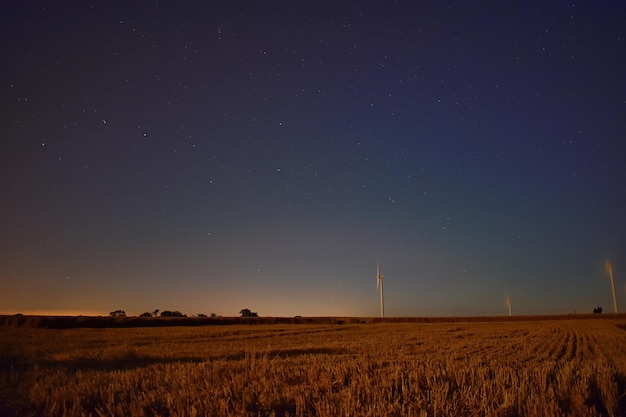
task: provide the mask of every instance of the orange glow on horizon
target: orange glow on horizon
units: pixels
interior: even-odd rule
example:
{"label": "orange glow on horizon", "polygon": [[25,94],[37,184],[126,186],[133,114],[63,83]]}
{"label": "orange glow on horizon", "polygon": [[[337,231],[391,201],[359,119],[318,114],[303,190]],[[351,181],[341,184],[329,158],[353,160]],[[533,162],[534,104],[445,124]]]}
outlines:
{"label": "orange glow on horizon", "polygon": [[21,314],[29,316],[107,316],[110,314],[108,312],[88,310],[18,310],[4,311],[0,311],[0,315],[12,315]]}

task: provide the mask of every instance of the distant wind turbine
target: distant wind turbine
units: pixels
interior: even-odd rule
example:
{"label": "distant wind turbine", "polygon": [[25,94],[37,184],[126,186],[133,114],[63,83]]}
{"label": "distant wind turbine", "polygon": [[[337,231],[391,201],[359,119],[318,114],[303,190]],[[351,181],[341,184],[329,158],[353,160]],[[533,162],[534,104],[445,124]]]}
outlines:
{"label": "distant wind turbine", "polygon": [[618,313],[615,290],[614,286],[613,269],[613,265],[609,262],[607,260],[605,267],[607,268],[609,272],[612,290],[614,309],[614,313]]}
{"label": "distant wind turbine", "polygon": [[384,276],[380,274],[379,262],[377,260],[377,288],[380,292],[380,308],[381,318],[384,318],[384,305],[383,286],[383,280]]}
{"label": "distant wind turbine", "polygon": [[508,315],[510,316],[512,315],[511,302],[510,298],[508,295],[506,298],[506,304],[508,308]]}

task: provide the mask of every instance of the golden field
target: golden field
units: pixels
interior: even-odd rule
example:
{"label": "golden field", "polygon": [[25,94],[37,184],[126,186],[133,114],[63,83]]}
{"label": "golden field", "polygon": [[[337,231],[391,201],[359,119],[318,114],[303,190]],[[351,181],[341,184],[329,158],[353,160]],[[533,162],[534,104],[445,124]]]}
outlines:
{"label": "golden field", "polygon": [[0,416],[567,416],[626,415],[626,317],[607,315],[601,319],[584,318],[470,322],[361,322],[278,324],[59,329],[0,327]]}

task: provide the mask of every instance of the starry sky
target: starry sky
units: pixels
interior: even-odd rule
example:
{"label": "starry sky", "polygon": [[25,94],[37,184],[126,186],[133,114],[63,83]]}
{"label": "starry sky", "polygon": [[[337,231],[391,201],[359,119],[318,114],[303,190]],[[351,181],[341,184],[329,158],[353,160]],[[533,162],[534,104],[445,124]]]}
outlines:
{"label": "starry sky", "polygon": [[0,117],[0,314],[104,314],[120,308],[133,315],[156,309],[233,316],[246,307],[262,316],[378,316],[377,259],[384,277],[386,316],[448,316],[508,314],[505,299],[510,296],[514,314],[590,313],[597,306],[613,311],[607,260],[613,262],[619,311],[626,309],[626,168],[626,5],[620,1],[347,1],[343,2],[245,1],[5,1],[0,6],[1,57]]}

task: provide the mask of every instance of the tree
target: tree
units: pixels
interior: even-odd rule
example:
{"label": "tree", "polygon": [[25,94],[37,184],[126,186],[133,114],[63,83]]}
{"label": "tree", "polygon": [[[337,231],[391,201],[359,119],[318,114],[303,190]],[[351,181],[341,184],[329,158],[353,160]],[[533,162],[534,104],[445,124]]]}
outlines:
{"label": "tree", "polygon": [[126,312],[120,309],[115,311],[110,312],[110,316],[115,317],[126,317]]}
{"label": "tree", "polygon": [[249,309],[242,309],[240,312],[241,317],[258,317],[258,314],[255,312],[253,312]]}
{"label": "tree", "polygon": [[159,309],[155,309],[152,313],[153,318],[154,317],[158,317],[159,311]]}
{"label": "tree", "polygon": [[139,317],[143,318],[148,317],[152,317],[152,314],[149,312],[145,312],[141,314],[140,315]]}
{"label": "tree", "polygon": [[206,318],[207,316],[207,315],[203,313],[199,313],[198,312],[197,317],[202,318]]}
{"label": "tree", "polygon": [[164,311],[162,312],[161,313],[161,317],[188,317],[182,313],[178,311]]}
{"label": "tree", "polygon": [[602,313],[603,310],[602,307],[599,306],[595,308],[594,307],[593,312],[594,314],[598,314]]}

